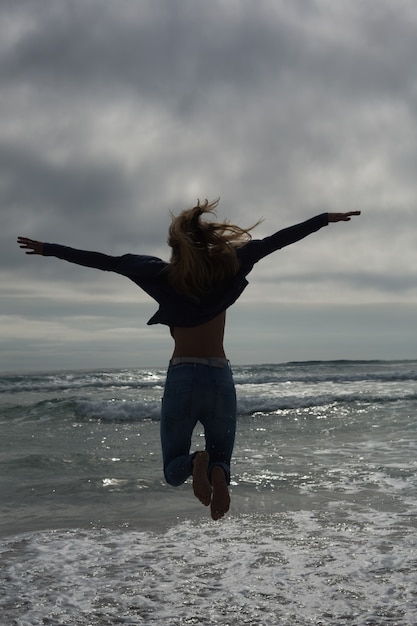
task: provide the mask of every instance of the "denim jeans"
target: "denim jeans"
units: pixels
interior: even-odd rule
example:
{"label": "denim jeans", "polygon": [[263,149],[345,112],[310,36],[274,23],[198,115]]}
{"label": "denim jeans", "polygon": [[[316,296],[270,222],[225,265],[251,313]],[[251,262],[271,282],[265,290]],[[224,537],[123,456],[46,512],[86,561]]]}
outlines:
{"label": "denim jeans", "polygon": [[228,483],[230,483],[230,462],[234,444],[236,425],[236,394],[231,370],[229,364],[222,368],[195,363],[185,363],[178,365],[169,365],[162,404],[160,429],[165,480],[171,485],[179,486],[191,476],[193,467],[192,462],[195,455],[190,453],[190,449],[193,431],[198,421],[203,425],[205,436],[205,448],[209,454],[209,478],[213,466],[219,466],[223,468]]}

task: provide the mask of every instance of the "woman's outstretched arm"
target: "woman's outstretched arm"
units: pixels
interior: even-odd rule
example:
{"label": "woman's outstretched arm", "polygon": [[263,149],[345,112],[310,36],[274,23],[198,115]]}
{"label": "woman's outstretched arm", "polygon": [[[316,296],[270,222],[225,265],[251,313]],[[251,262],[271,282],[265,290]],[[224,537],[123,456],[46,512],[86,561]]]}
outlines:
{"label": "woman's outstretched arm", "polygon": [[121,256],[114,256],[92,251],[81,250],[58,244],[53,244],[39,241],[19,236],[16,243],[30,255],[41,255],[47,257],[53,257],[85,267],[114,272],[127,277],[132,280],[139,286],[144,288],[144,281],[151,279],[160,274],[165,268],[167,264],[159,258],[145,255],[125,254]]}
{"label": "woman's outstretched arm", "polygon": [[240,253],[240,259],[245,258],[254,263],[268,255],[282,248],[295,243],[301,240],[332,222],[345,222],[350,221],[351,217],[360,215],[360,211],[351,211],[343,213],[324,213],[316,216],[304,222],[281,230],[268,237],[261,240],[252,240],[242,247]]}
{"label": "woman's outstretched arm", "polygon": [[[18,237],[17,241],[21,248],[26,250],[26,254],[35,255],[40,255],[54,257],[86,267],[94,268],[106,271],[112,271],[125,274],[123,260],[129,257],[129,254],[122,257],[114,257],[103,253],[80,250],[66,246],[42,242],[23,237]],[[128,263],[128,271],[131,264]]]}

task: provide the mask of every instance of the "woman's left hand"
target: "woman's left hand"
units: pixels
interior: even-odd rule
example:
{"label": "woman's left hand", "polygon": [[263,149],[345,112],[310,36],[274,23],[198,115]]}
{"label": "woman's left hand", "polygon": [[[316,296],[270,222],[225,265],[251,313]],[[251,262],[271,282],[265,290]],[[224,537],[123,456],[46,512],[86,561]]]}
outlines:
{"label": "woman's left hand", "polygon": [[361,211],[349,211],[351,212],[339,213],[328,213],[328,219],[329,223],[332,222],[346,221],[350,221],[351,217],[352,216],[356,216],[361,214]]}

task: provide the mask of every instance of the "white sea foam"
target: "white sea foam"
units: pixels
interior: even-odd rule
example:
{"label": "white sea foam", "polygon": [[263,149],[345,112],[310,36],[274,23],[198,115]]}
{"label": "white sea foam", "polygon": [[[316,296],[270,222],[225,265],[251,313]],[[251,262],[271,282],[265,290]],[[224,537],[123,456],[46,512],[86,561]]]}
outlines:
{"label": "white sea foam", "polygon": [[338,509],[321,518],[304,511],[275,515],[248,515],[219,522],[181,523],[160,534],[145,532],[97,530],[35,533],[2,542],[3,612],[5,623],[20,626],[75,624],[86,626],[157,624],[178,625],[193,624],[297,626],[346,624],[360,626],[394,624],[398,626],[415,626],[417,610],[414,580],[416,561],[413,552],[415,541],[412,529],[403,517],[374,512],[360,514]]}

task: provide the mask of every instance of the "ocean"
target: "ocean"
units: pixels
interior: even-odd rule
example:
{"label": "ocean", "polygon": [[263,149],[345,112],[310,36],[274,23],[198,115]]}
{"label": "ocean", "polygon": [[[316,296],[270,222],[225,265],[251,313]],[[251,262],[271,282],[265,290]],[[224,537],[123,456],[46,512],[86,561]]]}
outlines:
{"label": "ocean", "polygon": [[[1,470],[0,477],[0,620],[2,626],[218,625],[285,626],[414,626],[417,622],[417,361],[335,361],[233,366],[238,398],[238,430],[232,467],[231,510],[221,521],[211,521],[209,511],[194,498],[190,483],[174,489],[163,482],[159,441],[159,408],[166,373],[164,368],[16,373],[0,373]],[[203,431],[197,429],[193,443],[195,449],[204,447]]]}

